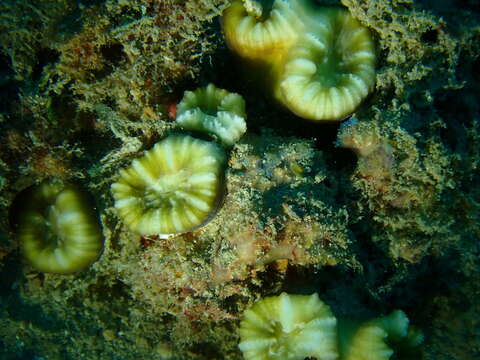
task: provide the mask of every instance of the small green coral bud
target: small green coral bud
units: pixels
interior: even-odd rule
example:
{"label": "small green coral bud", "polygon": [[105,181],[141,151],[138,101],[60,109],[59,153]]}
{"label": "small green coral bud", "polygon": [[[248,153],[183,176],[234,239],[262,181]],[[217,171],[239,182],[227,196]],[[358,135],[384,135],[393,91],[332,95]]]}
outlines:
{"label": "small green coral bud", "polygon": [[358,322],[343,320],[339,320],[339,333],[341,356],[341,360],[388,360],[394,353],[395,348],[393,345],[406,337],[408,333],[409,320],[404,312],[399,309],[386,316],[378,318],[365,322]]}
{"label": "small green coral bud", "polygon": [[243,99],[239,94],[231,93],[223,89],[216,88],[213,84],[209,84],[207,87],[198,89],[192,92],[186,91],[183,98],[177,107],[177,116],[176,121],[183,129],[187,130],[205,132],[213,136],[226,146],[230,146],[237,142],[246,131],[245,115],[245,103]]}
{"label": "small green coral bud", "polygon": [[20,194],[13,209],[18,212],[16,222],[18,229],[18,234],[23,254],[29,263],[36,269],[43,272],[64,273],[70,273],[82,270],[96,260],[99,256],[103,247],[103,239],[101,229],[93,207],[89,202],[87,194],[76,187],[58,180],[50,180],[29,188]]}
{"label": "small green coral bud", "polygon": [[172,135],[157,144],[142,157],[135,159],[130,167],[120,171],[120,177],[111,187],[118,215],[130,229],[142,235],[168,235],[192,231],[207,222],[219,207],[224,193],[224,169],[226,158],[224,150],[215,143],[201,140],[185,135]]}

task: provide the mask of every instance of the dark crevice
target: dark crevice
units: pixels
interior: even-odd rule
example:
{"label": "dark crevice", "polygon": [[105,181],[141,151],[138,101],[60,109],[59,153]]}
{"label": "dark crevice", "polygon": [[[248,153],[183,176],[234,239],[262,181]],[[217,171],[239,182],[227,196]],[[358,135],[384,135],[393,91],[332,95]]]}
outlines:
{"label": "dark crevice", "polygon": [[[9,113],[11,109],[12,105],[18,101],[18,87],[14,77],[15,76],[10,58],[3,53],[0,47],[0,113]],[[2,125],[0,123],[0,130]]]}
{"label": "dark crevice", "polygon": [[421,35],[421,41],[427,43],[431,44],[437,42],[438,38],[438,31],[434,29],[433,30],[429,30],[425,32]]}
{"label": "dark crevice", "polygon": [[47,48],[43,48],[37,51],[36,57],[37,61],[33,69],[31,77],[34,82],[39,81],[42,75],[44,67],[48,65],[52,64],[58,61],[60,54],[56,50]]}

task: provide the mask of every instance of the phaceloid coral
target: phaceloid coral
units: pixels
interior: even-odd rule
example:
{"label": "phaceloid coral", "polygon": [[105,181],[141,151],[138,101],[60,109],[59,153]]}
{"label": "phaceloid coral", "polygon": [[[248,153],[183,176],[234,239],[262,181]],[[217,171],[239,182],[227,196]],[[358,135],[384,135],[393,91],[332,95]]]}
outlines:
{"label": "phaceloid coral", "polygon": [[374,41],[368,29],[361,25],[346,9],[327,7],[315,7],[299,0],[281,1],[274,1],[271,9],[265,9],[254,1],[248,1],[243,4],[239,1],[233,3],[223,14],[224,31],[227,42],[234,52],[246,60],[256,59],[264,70],[265,63],[270,69],[272,78],[267,81],[276,100],[300,117],[314,121],[341,120],[353,112],[373,89],[375,82],[375,66],[376,58]]}

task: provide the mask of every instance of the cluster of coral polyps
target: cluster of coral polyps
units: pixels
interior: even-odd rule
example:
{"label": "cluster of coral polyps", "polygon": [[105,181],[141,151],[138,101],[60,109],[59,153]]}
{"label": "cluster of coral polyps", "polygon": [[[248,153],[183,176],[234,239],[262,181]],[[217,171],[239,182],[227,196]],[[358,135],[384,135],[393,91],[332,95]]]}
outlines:
{"label": "cluster of coral polyps", "polygon": [[354,321],[336,318],[327,304],[323,303],[315,293],[309,296],[282,294],[278,296],[267,297],[259,301],[246,311],[239,330],[241,339],[239,346],[246,360],[282,360],[286,359],[299,360],[312,357],[323,360],[367,360],[388,360],[394,353],[394,347],[414,348],[422,342],[424,336],[413,330],[409,330],[409,321],[406,315],[401,311],[397,310],[386,316],[367,321]]}
{"label": "cluster of coral polyps", "polygon": [[[322,154],[314,149],[313,142],[292,138],[279,137],[264,132],[261,136],[249,135],[240,143],[234,146],[226,173],[227,185],[227,195],[223,205],[215,217],[199,230],[160,241],[155,237],[144,237],[142,250],[139,254],[139,260],[132,265],[118,264],[123,269],[122,282],[131,287],[134,298],[149,304],[148,309],[156,315],[167,313],[177,316],[179,320],[188,324],[195,320],[206,323],[239,317],[243,309],[265,293],[265,289],[280,289],[290,269],[298,267],[317,267],[341,264],[351,268],[357,265],[351,249],[351,239],[347,227],[347,211],[341,206],[327,201],[331,189],[326,183],[327,171],[322,159]],[[121,232],[122,247],[132,246],[131,233]]]}
{"label": "cluster of coral polyps", "polygon": [[[226,154],[222,146],[214,142],[198,139],[186,134],[169,135],[141,157],[133,160],[131,166],[120,171],[120,177],[111,187],[118,214],[131,230],[142,235],[160,235],[164,236],[192,231],[209,221],[216,212],[223,199],[224,189],[224,171],[226,163]],[[184,98],[178,106],[177,121],[184,129],[208,133],[224,145],[232,145],[246,132],[245,113],[245,103],[240,95],[230,93],[211,84],[204,88],[198,89],[194,92],[186,92]]]}
{"label": "cluster of coral polyps", "polygon": [[269,8],[262,6],[258,0],[236,0],[223,12],[223,27],[226,40],[232,50],[251,65],[258,65],[264,70],[266,65],[270,70],[268,80],[273,96],[283,105],[297,115],[306,119],[318,121],[327,120],[342,120],[356,109],[374,87],[375,81],[375,64],[376,58],[374,41],[368,29],[360,24],[346,9],[334,7],[316,7],[301,0],[275,0]]}

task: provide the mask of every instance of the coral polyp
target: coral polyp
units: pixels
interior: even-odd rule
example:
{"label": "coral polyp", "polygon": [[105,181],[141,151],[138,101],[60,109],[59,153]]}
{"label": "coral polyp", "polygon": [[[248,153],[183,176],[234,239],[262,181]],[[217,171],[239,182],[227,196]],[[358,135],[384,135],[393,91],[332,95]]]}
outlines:
{"label": "coral polyp", "polygon": [[332,8],[324,10],[316,18],[318,22],[312,32],[306,33],[293,47],[287,56],[275,93],[280,102],[300,117],[316,121],[327,120],[340,120],[354,111],[370,92],[375,84],[375,58],[374,43],[369,30],[352,17],[348,11],[343,9]]}
{"label": "coral polyp", "polygon": [[225,154],[222,148],[214,143],[197,139],[187,135],[171,135],[157,144],[142,157],[135,159],[129,167],[120,171],[120,177],[111,187],[118,215],[131,230],[142,235],[167,235],[188,232],[204,224],[217,209],[222,199],[224,191],[224,178]]}
{"label": "coral polyp", "polygon": [[204,132],[211,135],[225,146],[232,146],[246,131],[245,114],[245,102],[240,94],[230,93],[226,90],[217,88],[214,84],[209,84],[208,86],[191,91],[186,91],[183,98],[177,107],[177,115],[176,122],[185,130]]}
{"label": "coral polyp", "polygon": [[241,339],[239,346],[246,360],[275,360],[291,359],[302,360],[308,357],[313,357],[323,360],[335,360],[338,356],[336,348],[337,343],[336,320],[329,307],[320,300],[317,294],[308,296],[283,294],[279,296],[268,297],[259,301],[246,311],[239,330]]}
{"label": "coral polyp", "polygon": [[249,0],[245,1],[235,0],[224,12],[222,20],[223,28],[226,40],[231,49],[243,58],[250,60],[259,60],[263,61],[267,58],[272,61],[277,57],[282,55],[296,40],[303,25],[297,17],[289,1],[287,0],[275,0],[270,8],[263,6],[257,1],[253,1]]}
{"label": "coral polyp", "polygon": [[29,188],[21,193],[14,208],[18,215],[14,214],[18,228],[18,236],[23,254],[28,262],[37,270],[42,272],[65,273],[70,273],[82,270],[95,261],[99,256],[103,247],[103,237],[97,216],[83,191],[74,186],[58,180],[50,180]]}
{"label": "coral polyp", "polygon": [[401,343],[403,340],[407,340],[407,347],[416,347],[423,341],[423,335],[416,339],[411,339],[408,332],[409,328],[409,320],[404,312],[399,309],[386,316],[378,318],[365,322],[359,322],[344,320],[339,321],[339,340],[341,356],[341,360],[388,360],[395,352],[395,344]]}

